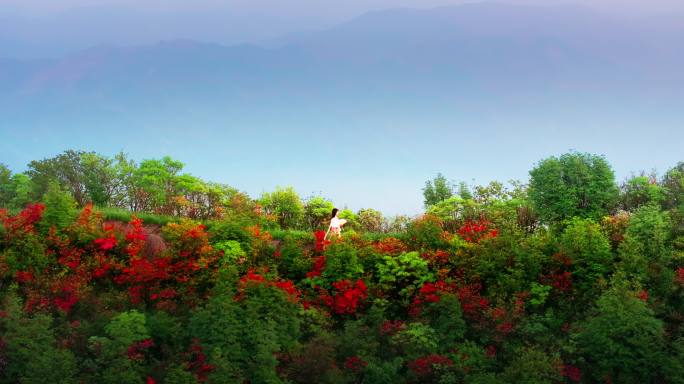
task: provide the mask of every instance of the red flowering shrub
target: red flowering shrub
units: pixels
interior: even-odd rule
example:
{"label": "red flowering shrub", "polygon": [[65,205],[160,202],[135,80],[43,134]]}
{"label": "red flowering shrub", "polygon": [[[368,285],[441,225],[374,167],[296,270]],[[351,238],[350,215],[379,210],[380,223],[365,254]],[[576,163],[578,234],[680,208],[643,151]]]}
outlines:
{"label": "red flowering shrub", "polygon": [[34,280],[34,276],[32,272],[28,271],[19,271],[15,272],[15,280],[21,284],[33,281]]}
{"label": "red flowering shrub", "polygon": [[326,263],[326,257],[324,256],[320,256],[316,258],[315,259],[313,269],[312,271],[308,272],[307,271],[306,277],[309,278],[313,278],[321,275],[325,267]]}
{"label": "red flowering shrub", "polygon": [[676,280],[680,285],[684,285],[684,267],[679,267],[676,272]]}
{"label": "red flowering shrub", "polygon": [[564,364],[561,369],[561,375],[568,378],[569,379],[574,382],[579,383],[581,380],[581,370],[577,367],[572,365]]}
{"label": "red flowering shrub", "polygon": [[489,300],[480,295],[481,287],[479,284],[470,284],[458,288],[457,292],[461,306],[464,315],[472,320],[481,320],[488,309],[489,305]]}
{"label": "red flowering shrub", "polygon": [[398,255],[403,253],[408,252],[408,246],[400,240],[396,238],[392,237],[388,237],[381,240],[373,244],[374,249],[380,253],[390,255]]}
{"label": "red flowering shrub", "polygon": [[444,265],[448,263],[450,257],[450,253],[446,251],[442,250],[438,250],[434,251],[429,251],[421,253],[421,257],[426,260],[431,264],[429,265],[435,266]]}
{"label": "red flowering shrub", "polygon": [[642,290],[638,292],[637,297],[638,298],[643,301],[648,301],[649,295],[648,291],[644,290]]}
{"label": "red flowering shrub", "polygon": [[434,354],[431,355],[425,356],[412,361],[408,363],[408,366],[411,371],[419,377],[423,377],[430,376],[434,375],[434,366],[453,366],[453,361],[446,356]]}
{"label": "red flowering shrub", "polygon": [[9,216],[5,212],[0,218],[7,233],[6,234],[9,239],[21,233],[33,233],[35,229],[34,225],[41,220],[46,207],[44,204],[40,203],[26,205],[28,206],[15,216]]}
{"label": "red flowering shrub", "polygon": [[357,356],[351,356],[346,359],[344,364],[345,368],[350,370],[354,372],[359,372],[368,365],[368,363]]}
{"label": "red flowering shrub", "polygon": [[315,248],[316,252],[322,252],[326,249],[324,248],[331,243],[331,241],[325,239],[326,231],[319,230],[314,232],[315,242]]}
{"label": "red flowering shrub", "polygon": [[93,242],[99,249],[103,251],[107,251],[113,249],[117,244],[117,240],[116,238],[113,234],[109,236],[108,237],[95,239]]}
{"label": "red flowering shrub", "polygon": [[264,285],[276,287],[285,293],[290,301],[297,303],[300,299],[301,293],[296,287],[292,281],[288,280],[272,282],[268,280],[263,276],[257,273],[253,270],[249,270],[239,281],[239,293],[235,296],[235,300],[238,301],[244,297],[244,289],[251,284]]}
{"label": "red flowering shrub", "polygon": [[194,374],[199,382],[206,382],[208,375],[216,368],[207,362],[207,359],[199,340],[195,338],[190,346],[189,357],[189,361],[186,365],[186,369]]}
{"label": "red flowering shrub", "polygon": [[572,273],[568,271],[558,272],[542,275],[541,280],[542,283],[553,286],[556,289],[561,292],[568,292],[572,290]]}
{"label": "red flowering shrub", "polygon": [[404,321],[398,320],[392,321],[394,320],[385,320],[382,324],[380,328],[380,334],[383,335],[391,336],[404,329],[405,329],[406,325]]}
{"label": "red flowering shrub", "polygon": [[129,257],[133,258],[137,257],[142,250],[145,245],[146,236],[146,232],[143,227],[143,223],[142,220],[134,216],[129,224],[130,228],[126,234],[126,240],[128,244],[126,248],[126,251]]}
{"label": "red flowering shrub", "polygon": [[498,236],[498,230],[491,227],[492,223],[484,219],[478,220],[470,220],[465,222],[465,224],[460,227],[457,232],[464,240],[474,243],[479,243],[481,240],[489,238],[494,238]]}
{"label": "red flowering shrub", "polygon": [[359,279],[356,283],[353,283],[348,280],[343,280],[332,283],[332,285],[336,291],[332,296],[323,290],[322,289],[321,297],[322,301],[335,313],[340,314],[352,314],[356,313],[360,301],[367,298],[367,288],[363,280]]}
{"label": "red flowering shrub", "polygon": [[290,300],[294,302],[298,302],[301,294],[294,284],[291,280],[275,282],[274,286],[280,289],[285,292]]}
{"label": "red flowering shrub", "polygon": [[130,360],[139,361],[144,360],[146,351],[154,345],[153,339],[148,338],[140,341],[135,342],[128,347],[127,352],[127,356]]}

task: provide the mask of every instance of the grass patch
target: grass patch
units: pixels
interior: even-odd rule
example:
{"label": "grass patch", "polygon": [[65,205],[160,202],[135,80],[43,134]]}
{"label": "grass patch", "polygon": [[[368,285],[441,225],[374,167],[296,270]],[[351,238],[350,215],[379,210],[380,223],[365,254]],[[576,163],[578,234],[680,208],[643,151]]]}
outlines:
{"label": "grass patch", "polygon": [[171,222],[177,222],[181,219],[173,216],[150,214],[152,213],[136,212],[132,212],[121,208],[105,207],[98,207],[97,210],[102,213],[103,219],[109,221],[114,221],[129,222],[134,215],[143,220],[144,224],[163,226]]}

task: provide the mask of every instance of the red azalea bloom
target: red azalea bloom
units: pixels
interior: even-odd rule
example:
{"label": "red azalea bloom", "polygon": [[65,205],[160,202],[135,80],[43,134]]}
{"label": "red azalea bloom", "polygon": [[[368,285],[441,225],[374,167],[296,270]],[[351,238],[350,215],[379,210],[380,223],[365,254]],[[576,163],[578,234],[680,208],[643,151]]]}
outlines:
{"label": "red azalea bloom", "polygon": [[292,301],[297,302],[299,301],[300,293],[298,289],[297,289],[292,281],[286,280],[287,281],[275,282],[273,285],[285,292]]}
{"label": "red azalea bloom", "polygon": [[639,292],[637,296],[640,300],[645,301],[647,301],[649,297],[649,295],[648,291],[644,290],[643,290]]}
{"label": "red azalea bloom", "polygon": [[581,371],[578,367],[571,365],[564,364],[562,368],[561,373],[562,376],[566,377],[575,382],[579,383],[581,379]]}
{"label": "red azalea bloom", "polygon": [[405,324],[403,321],[399,320],[394,321],[390,320],[385,320],[381,326],[380,330],[380,334],[385,335],[392,335],[405,328]]}
{"label": "red azalea bloom", "polygon": [[679,267],[676,272],[677,276],[676,278],[678,283],[682,285],[684,285],[684,267]]}
{"label": "red azalea bloom", "polygon": [[207,380],[208,376],[215,368],[214,366],[206,362],[206,356],[203,352],[203,349],[200,343],[199,339],[193,339],[193,343],[190,347],[190,361],[187,365],[188,370],[194,373],[196,377],[199,382],[204,382]]}
{"label": "red azalea bloom", "polygon": [[358,372],[368,365],[368,363],[357,356],[351,356],[346,359],[344,364],[345,368],[355,372]]}
{"label": "red azalea bloom", "polygon": [[463,239],[469,242],[477,243],[486,238],[494,238],[498,236],[498,230],[494,228],[490,229],[491,223],[485,219],[481,219],[476,221],[466,221],[463,226],[460,227],[457,232]]}
{"label": "red azalea bloom", "polygon": [[434,354],[423,357],[417,359],[408,363],[408,366],[417,376],[422,377],[434,374],[434,365],[446,366],[450,366],[454,363],[446,356]]}
{"label": "red azalea bloom", "polygon": [[352,314],[356,313],[360,301],[366,299],[367,295],[367,288],[363,280],[359,279],[356,283],[352,284],[349,280],[343,280],[332,283],[337,292],[332,296],[327,295],[327,293],[324,293],[321,298],[336,314]]}
{"label": "red azalea bloom", "polygon": [[34,280],[34,275],[29,271],[19,271],[15,272],[15,278],[17,282],[21,283],[25,283],[30,282]]}
{"label": "red azalea bloom", "polygon": [[325,247],[331,243],[331,241],[329,240],[324,239],[326,234],[326,232],[321,230],[322,231],[318,231],[314,232],[315,240],[315,251],[320,252],[324,251]]}
{"label": "red azalea bloom", "polygon": [[325,269],[326,260],[325,256],[320,256],[315,259],[314,264],[313,270],[309,272],[306,273],[307,278],[313,278],[322,274],[324,267]]}
{"label": "red azalea bloom", "polygon": [[108,236],[110,237],[103,238],[99,238],[94,240],[94,244],[101,250],[103,251],[107,251],[113,249],[117,244],[117,240],[115,236],[113,235]]}

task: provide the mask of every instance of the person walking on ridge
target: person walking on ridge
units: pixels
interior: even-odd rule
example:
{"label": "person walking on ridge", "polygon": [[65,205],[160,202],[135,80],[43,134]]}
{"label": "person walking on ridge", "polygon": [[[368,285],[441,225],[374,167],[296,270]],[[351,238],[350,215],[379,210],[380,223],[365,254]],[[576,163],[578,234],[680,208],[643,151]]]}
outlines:
{"label": "person walking on ridge", "polygon": [[338,238],[341,238],[341,229],[343,225],[347,223],[347,220],[338,218],[339,209],[333,208],[329,227],[323,240],[327,239],[328,234],[332,231],[333,234],[337,234]]}

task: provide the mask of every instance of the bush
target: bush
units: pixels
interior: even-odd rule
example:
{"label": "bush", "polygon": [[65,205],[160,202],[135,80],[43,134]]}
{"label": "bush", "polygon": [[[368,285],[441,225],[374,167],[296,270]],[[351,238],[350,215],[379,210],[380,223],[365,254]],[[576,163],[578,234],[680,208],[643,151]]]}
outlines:
{"label": "bush", "polygon": [[415,249],[428,249],[432,250],[448,248],[449,244],[447,235],[443,229],[443,223],[438,217],[431,215],[425,215],[410,223],[407,230],[407,242]]}
{"label": "bush", "polygon": [[615,207],[618,197],[618,189],[615,183],[613,170],[606,160],[602,157],[586,153],[577,153],[573,152],[562,155],[558,158],[552,157],[540,161],[534,169],[530,171],[530,177],[529,196],[539,217],[547,223],[559,223],[573,217],[590,218],[598,220]]}
{"label": "bush", "polygon": [[397,257],[387,255],[382,257],[382,262],[377,265],[377,278],[379,283],[390,295],[390,299],[399,299],[408,304],[410,298],[415,295],[420,288],[426,282],[434,280],[434,276],[429,270],[427,261],[420,257],[419,252],[408,252]]}

